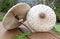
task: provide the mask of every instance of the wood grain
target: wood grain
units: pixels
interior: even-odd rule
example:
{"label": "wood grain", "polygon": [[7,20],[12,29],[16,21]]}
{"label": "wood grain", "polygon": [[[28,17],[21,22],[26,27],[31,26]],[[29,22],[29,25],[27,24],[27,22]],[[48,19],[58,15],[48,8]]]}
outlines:
{"label": "wood grain", "polygon": [[[20,33],[22,33],[17,29],[15,29],[8,31],[7,30],[3,28],[2,22],[0,22],[0,39],[13,39],[13,37]],[[59,39],[60,35],[59,37],[54,31],[50,31],[51,33],[55,33],[53,35],[47,32],[44,33],[40,32],[41,33],[37,32],[39,33],[33,33],[28,37],[31,39]],[[55,38],[55,36],[56,36],[56,37]]]}

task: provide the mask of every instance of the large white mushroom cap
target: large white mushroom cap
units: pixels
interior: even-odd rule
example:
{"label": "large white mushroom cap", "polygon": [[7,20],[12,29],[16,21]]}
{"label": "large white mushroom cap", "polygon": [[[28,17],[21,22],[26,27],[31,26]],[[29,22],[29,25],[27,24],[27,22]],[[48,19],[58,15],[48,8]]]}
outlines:
{"label": "large white mushroom cap", "polygon": [[39,32],[46,32],[52,29],[56,22],[56,16],[54,11],[53,10],[53,9],[48,6],[42,4],[38,4],[40,5],[33,6],[30,10],[27,15],[27,21],[30,27],[36,31]]}

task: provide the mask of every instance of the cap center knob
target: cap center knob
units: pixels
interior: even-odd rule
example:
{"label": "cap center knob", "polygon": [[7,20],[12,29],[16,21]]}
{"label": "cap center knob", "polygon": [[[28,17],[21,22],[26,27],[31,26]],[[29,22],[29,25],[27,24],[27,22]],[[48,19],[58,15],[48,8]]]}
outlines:
{"label": "cap center knob", "polygon": [[38,16],[42,19],[43,19],[47,16],[43,13],[42,13]]}

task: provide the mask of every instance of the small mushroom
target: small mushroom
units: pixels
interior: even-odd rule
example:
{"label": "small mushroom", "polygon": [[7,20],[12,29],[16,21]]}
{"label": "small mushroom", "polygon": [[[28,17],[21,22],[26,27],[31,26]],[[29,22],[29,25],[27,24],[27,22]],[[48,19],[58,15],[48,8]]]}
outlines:
{"label": "small mushroom", "polygon": [[20,22],[22,21],[23,23],[26,19],[27,12],[29,11],[30,7],[27,3],[19,3],[15,5],[10,9],[8,11],[4,17],[3,20],[3,27],[8,30],[16,28],[22,24]]}
{"label": "small mushroom", "polygon": [[27,22],[32,29],[37,32],[46,32],[52,29],[56,22],[56,17],[55,13],[52,8],[51,8],[48,6],[42,4],[38,4],[40,5],[33,6],[30,10],[27,15]]}

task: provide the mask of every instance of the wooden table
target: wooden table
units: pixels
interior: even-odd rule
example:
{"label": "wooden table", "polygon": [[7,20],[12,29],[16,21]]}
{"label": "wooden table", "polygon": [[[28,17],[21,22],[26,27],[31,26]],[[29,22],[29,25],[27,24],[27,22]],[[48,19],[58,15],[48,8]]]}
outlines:
{"label": "wooden table", "polygon": [[[60,35],[59,37],[54,31],[50,31],[50,33],[46,32],[44,33],[40,32],[42,33],[33,33],[28,37],[31,39],[60,39]],[[22,33],[17,29],[16,29],[8,31],[3,28],[2,22],[0,22],[0,39],[13,39],[14,36],[20,33]],[[54,34],[51,34],[52,33]]]}

